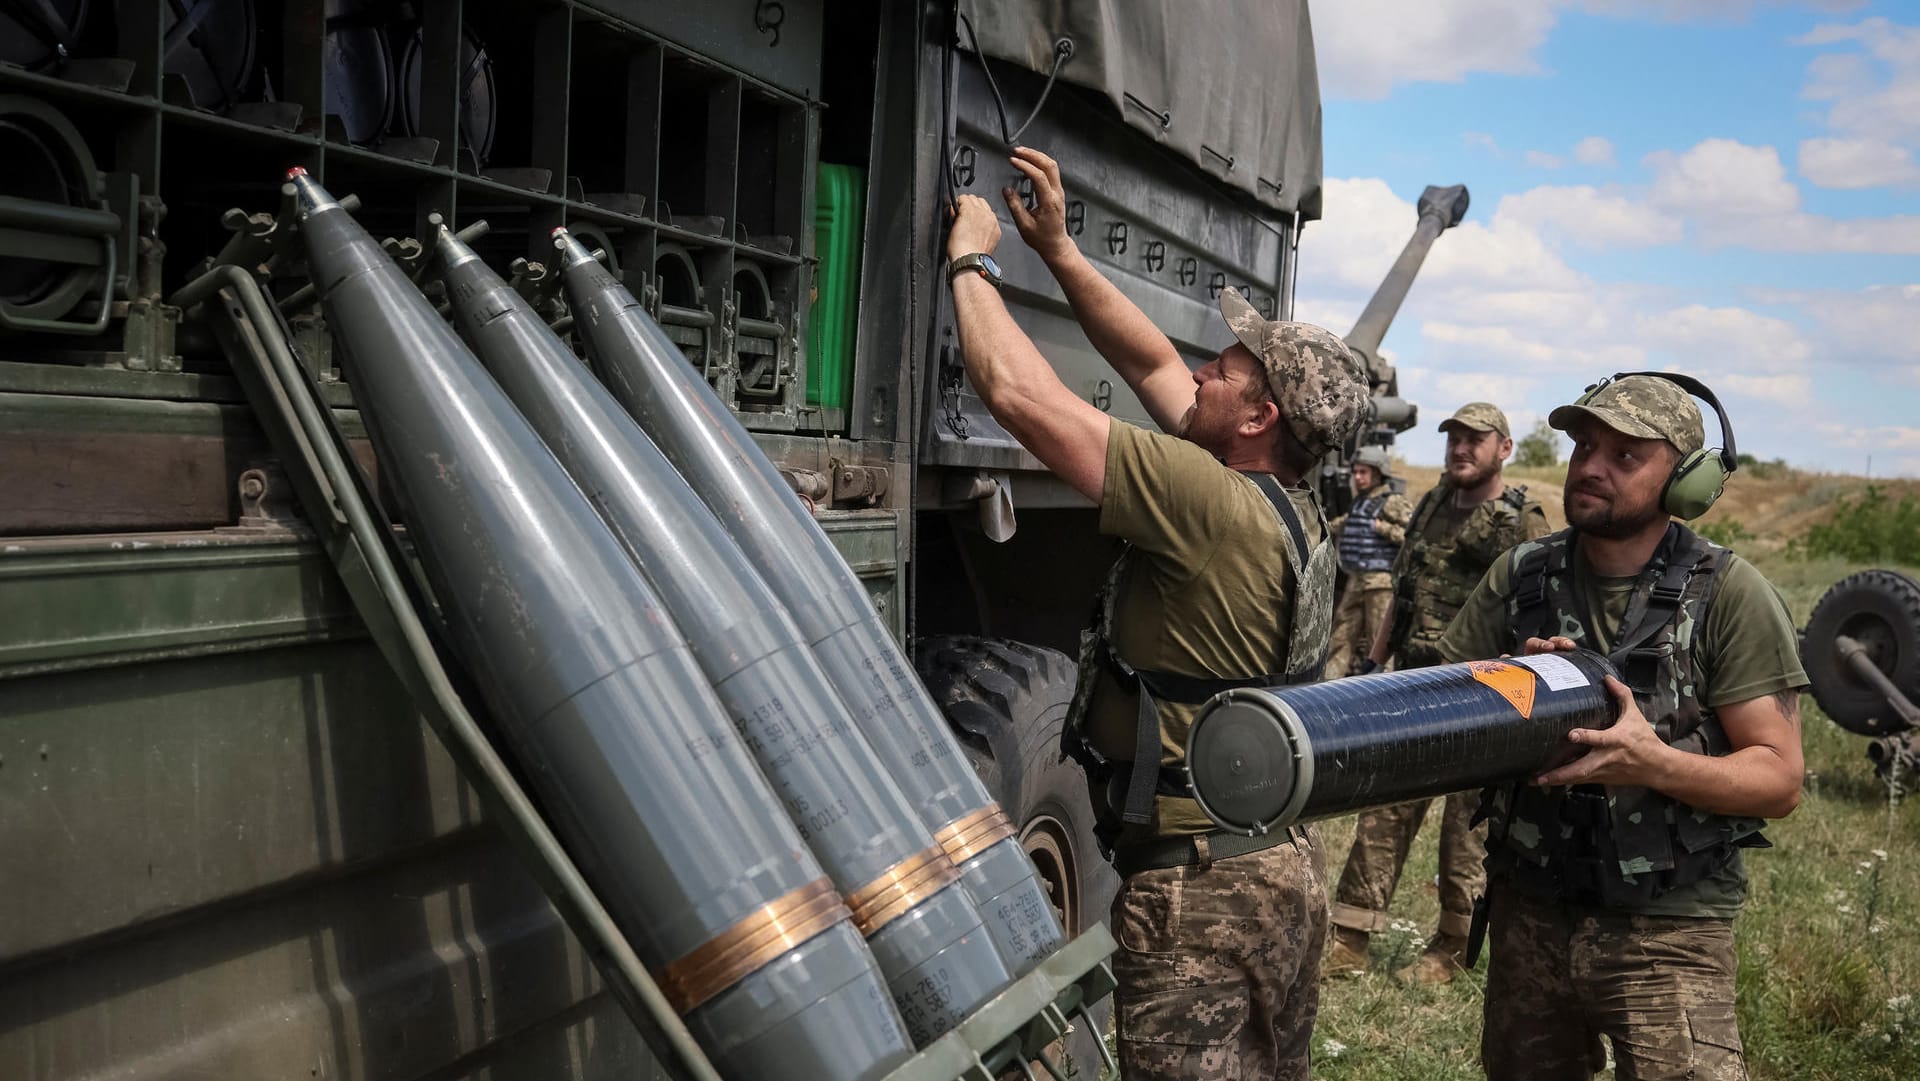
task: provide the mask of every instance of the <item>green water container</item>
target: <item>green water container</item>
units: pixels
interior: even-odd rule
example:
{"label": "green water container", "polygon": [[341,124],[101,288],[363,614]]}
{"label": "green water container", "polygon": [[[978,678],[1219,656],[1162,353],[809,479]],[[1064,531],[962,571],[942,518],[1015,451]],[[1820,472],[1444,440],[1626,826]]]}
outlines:
{"label": "green water container", "polygon": [[816,293],[811,312],[807,374],[807,403],[825,408],[844,409],[849,399],[857,317],[864,199],[864,171],[856,166],[820,164],[816,189],[815,250],[819,263],[815,277]]}

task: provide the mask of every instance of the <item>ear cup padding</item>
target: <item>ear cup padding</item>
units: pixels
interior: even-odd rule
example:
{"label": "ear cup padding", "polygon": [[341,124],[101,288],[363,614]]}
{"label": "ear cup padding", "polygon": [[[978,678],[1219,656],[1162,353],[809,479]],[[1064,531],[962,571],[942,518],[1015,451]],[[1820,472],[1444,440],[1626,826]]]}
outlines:
{"label": "ear cup padding", "polygon": [[1682,519],[1693,519],[1705,513],[1722,493],[1729,474],[1718,452],[1701,449],[1686,456],[1675,469],[1663,491],[1662,506],[1672,516]]}

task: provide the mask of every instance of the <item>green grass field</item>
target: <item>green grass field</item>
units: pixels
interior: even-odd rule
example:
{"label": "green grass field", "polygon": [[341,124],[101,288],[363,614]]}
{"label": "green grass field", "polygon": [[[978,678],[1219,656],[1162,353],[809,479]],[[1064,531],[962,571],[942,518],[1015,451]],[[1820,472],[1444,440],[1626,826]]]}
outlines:
{"label": "green grass field", "polygon": [[[1736,927],[1740,958],[1738,1008],[1750,1068],[1757,1081],[1908,1081],[1920,1077],[1920,880],[1920,797],[1892,806],[1864,754],[1867,741],[1833,726],[1808,697],[1803,700],[1807,793],[1796,813],[1767,830],[1776,847],[1747,855],[1753,893]],[[1438,989],[1407,985],[1377,970],[1412,961],[1435,922],[1436,824],[1421,832],[1392,910],[1396,928],[1373,938],[1374,974],[1325,984],[1315,1045],[1315,1076],[1335,1081],[1464,1081],[1482,1076],[1476,1064],[1483,988],[1482,971]],[[1778,586],[1801,624],[1826,587],[1858,568],[1834,561],[1794,562],[1763,554],[1755,560]],[[1334,878],[1345,857],[1354,824],[1351,816],[1321,824]]]}

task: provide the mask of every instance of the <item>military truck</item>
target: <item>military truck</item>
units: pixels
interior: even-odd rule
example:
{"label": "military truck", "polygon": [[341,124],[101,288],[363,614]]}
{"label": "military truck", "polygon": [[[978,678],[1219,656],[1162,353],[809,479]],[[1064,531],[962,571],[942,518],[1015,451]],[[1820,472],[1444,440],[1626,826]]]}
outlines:
{"label": "military truck", "polygon": [[[1297,0],[1155,8],[1108,21],[1103,4],[754,0],[688,5],[646,0],[120,0],[54,0],[0,9],[0,835],[9,870],[0,897],[0,1077],[590,1078],[668,1073],[611,993],[545,877],[488,809],[488,786],[421,721],[421,706],[372,642],[203,308],[174,302],[185,285],[247,244],[291,165],[358,199],[357,217],[411,261],[431,219],[489,225],[477,247],[569,326],[541,268],[554,226],[591,240],[806,500],[922,668],[977,769],[1016,820],[1070,933],[1103,919],[1116,881],[1094,846],[1083,779],[1057,745],[1073,674],[1066,657],[1110,552],[1092,510],[997,427],[966,383],[945,298],[941,208],[953,194],[1014,184],[1009,145],[1040,145],[1062,162],[1072,235],[1196,364],[1230,341],[1214,302],[1232,284],[1271,315],[1291,313],[1301,227],[1320,213],[1320,113],[1308,10]],[[1005,295],[1070,387],[1120,418],[1149,421],[1073,326],[1062,295],[1008,230]],[[363,468],[378,472],[311,288],[259,265],[299,357]],[[1356,342],[1375,369],[1378,440],[1412,420],[1376,347],[1426,247],[1466,204],[1437,197]]]}

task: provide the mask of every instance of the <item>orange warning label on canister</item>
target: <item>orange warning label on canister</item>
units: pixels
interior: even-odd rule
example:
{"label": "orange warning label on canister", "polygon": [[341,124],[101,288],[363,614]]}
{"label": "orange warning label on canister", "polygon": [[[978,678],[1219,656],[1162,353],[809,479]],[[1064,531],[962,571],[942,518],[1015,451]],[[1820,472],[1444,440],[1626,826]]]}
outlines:
{"label": "orange warning label on canister", "polygon": [[1521,666],[1497,661],[1478,661],[1467,664],[1474,678],[1498,692],[1512,704],[1524,719],[1530,720],[1536,694],[1536,679],[1531,671]]}

